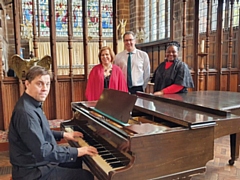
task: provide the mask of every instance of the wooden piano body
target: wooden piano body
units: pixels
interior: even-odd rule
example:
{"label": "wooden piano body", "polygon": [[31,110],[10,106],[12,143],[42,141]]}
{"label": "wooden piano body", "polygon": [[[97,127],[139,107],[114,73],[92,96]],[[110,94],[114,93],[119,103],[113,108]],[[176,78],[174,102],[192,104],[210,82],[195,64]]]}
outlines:
{"label": "wooden piano body", "polygon": [[[97,157],[84,156],[84,161],[99,180],[105,180],[136,179],[140,180],[155,179],[188,179],[194,174],[204,172],[206,163],[213,158],[214,148],[214,139],[226,135],[231,135],[231,158],[230,163],[233,164],[238,155],[238,137],[236,133],[240,132],[240,116],[231,113],[231,111],[238,112],[237,110],[240,106],[240,94],[236,93],[211,91],[213,92],[190,92],[187,94],[166,95],[159,97],[154,96],[143,93],[138,93],[136,102],[133,109],[132,116],[127,123],[115,122],[93,110],[96,102],[76,102],[72,103],[72,108],[74,112],[74,116],[72,120],[61,124],[62,129],[70,128],[86,132],[86,144],[93,145],[97,142],[101,144],[114,154],[121,163],[112,164],[101,154]],[[88,134],[95,142],[92,144],[92,140],[87,140]],[[71,145],[78,146],[76,143],[70,142]],[[119,107],[119,114],[123,107]]]}

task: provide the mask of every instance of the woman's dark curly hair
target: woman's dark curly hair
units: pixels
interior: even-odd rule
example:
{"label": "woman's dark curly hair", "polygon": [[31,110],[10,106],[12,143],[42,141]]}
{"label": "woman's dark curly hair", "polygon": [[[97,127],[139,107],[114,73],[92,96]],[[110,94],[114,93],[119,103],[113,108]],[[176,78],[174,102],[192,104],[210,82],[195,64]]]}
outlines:
{"label": "woman's dark curly hair", "polygon": [[180,43],[176,41],[172,41],[168,43],[167,42],[166,49],[170,46],[174,46],[177,47],[177,48],[179,52],[180,47]]}

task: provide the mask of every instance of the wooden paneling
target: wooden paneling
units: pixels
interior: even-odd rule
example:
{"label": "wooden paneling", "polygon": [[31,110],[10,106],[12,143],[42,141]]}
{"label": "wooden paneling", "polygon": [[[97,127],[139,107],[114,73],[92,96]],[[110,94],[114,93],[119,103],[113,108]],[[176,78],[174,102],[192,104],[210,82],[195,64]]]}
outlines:
{"label": "wooden paneling", "polygon": [[59,96],[60,94],[59,99],[59,105],[61,106],[61,110],[59,116],[60,117],[64,117],[64,119],[68,118],[67,119],[71,118],[72,113],[71,112],[71,96],[70,81],[67,82],[60,82],[58,83],[59,93],[60,91]]}
{"label": "wooden paneling", "polygon": [[237,92],[238,88],[238,74],[232,74],[231,76],[231,80],[230,91],[235,92]]}
{"label": "wooden paneling", "polygon": [[[4,129],[4,123],[3,118],[4,120],[3,113],[3,108],[0,108],[0,129]],[[3,103],[2,100],[3,102],[2,96],[2,92],[0,95],[0,107],[3,107]],[[1,93],[3,88],[2,85],[3,87],[2,82],[2,81],[0,81],[0,87]]]}
{"label": "wooden paneling", "polygon": [[[194,48],[193,43],[194,43],[192,38],[188,39],[187,40],[187,44],[189,44],[188,48],[186,48],[186,56],[184,60],[184,62],[188,65],[190,69],[193,69],[194,65],[194,64],[197,62],[193,61],[194,57],[194,54],[192,53],[194,50]],[[181,54],[181,51],[180,52]]]}
{"label": "wooden paneling", "polygon": [[43,110],[48,120],[49,119],[55,119],[56,117],[55,118],[56,111],[55,107],[54,94],[54,87],[51,83],[51,88],[49,94],[47,98],[43,104]]}
{"label": "wooden paneling", "polygon": [[221,83],[222,81],[220,89],[222,91],[227,91],[227,75],[222,75],[221,78]]}
{"label": "wooden paneling", "polygon": [[[74,89],[71,89],[70,82],[71,84],[70,78],[63,77],[59,76],[61,77],[58,77],[59,82],[58,83],[58,90],[60,93],[58,99],[59,104],[57,105],[60,110],[60,114],[57,115],[62,119],[68,119],[72,118],[71,101],[72,94],[74,91],[74,100],[72,101],[81,101],[85,100],[85,92],[86,82],[84,81],[82,76],[79,76],[79,78],[74,78],[73,83],[73,85]],[[2,82],[2,88],[1,95],[0,99],[3,105],[0,106],[0,130],[7,130],[8,128],[13,109],[16,103],[19,98],[19,84],[17,79],[13,78],[8,78]],[[51,87],[49,94],[46,100],[43,104],[43,110],[48,120],[49,119],[55,119],[57,118],[56,113],[55,94],[54,84],[52,84]]]}
{"label": "wooden paneling", "polygon": [[3,84],[2,99],[3,97],[3,106],[1,108],[3,112],[4,124],[4,130],[8,129],[9,124],[12,112],[17,101],[19,97],[19,88],[18,84],[6,83],[7,84]]}
{"label": "wooden paneling", "polygon": [[78,101],[82,100],[86,100],[85,98],[85,94],[86,82],[84,81],[74,81],[74,90],[75,90],[74,94],[75,98],[74,100],[75,102]]}
{"label": "wooden paneling", "polygon": [[216,83],[216,76],[214,75],[209,75],[208,80],[208,90],[216,90],[215,81]]}

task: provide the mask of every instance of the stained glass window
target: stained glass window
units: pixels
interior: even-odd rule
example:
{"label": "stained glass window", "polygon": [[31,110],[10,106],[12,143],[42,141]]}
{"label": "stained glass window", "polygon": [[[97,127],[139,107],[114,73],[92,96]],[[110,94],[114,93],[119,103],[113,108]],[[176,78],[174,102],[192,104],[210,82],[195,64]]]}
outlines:
{"label": "stained glass window", "polygon": [[82,13],[82,1],[73,1],[73,9],[72,7],[73,13],[72,19],[73,25],[73,36],[78,36],[82,37],[83,35],[83,28]]}
{"label": "stained glass window", "polygon": [[64,0],[60,1],[56,0],[55,3],[55,13],[56,29],[56,35],[59,36],[67,36],[67,35],[68,30],[67,32],[68,27],[67,23],[68,19],[67,8],[67,0]]}
{"label": "stained glass window", "polygon": [[112,1],[110,0],[103,0],[101,1],[102,5],[102,21],[103,33],[103,37],[112,37],[113,31],[113,12]]}
{"label": "stained glass window", "polygon": [[[49,14],[47,6],[48,8],[48,1],[46,0],[40,0],[39,3],[39,17],[41,18],[37,19],[39,23],[36,24],[40,24],[40,32],[39,36],[48,36],[50,35],[49,28],[50,27],[49,20]],[[35,13],[37,14],[36,10]]]}
{"label": "stained glass window", "polygon": [[[49,23],[49,19],[48,0],[35,0],[35,17],[37,29],[37,35],[41,37],[48,36],[50,35],[49,28],[50,24]],[[55,10],[56,32],[57,36],[67,37],[68,33],[68,19],[67,4],[67,0],[55,0]],[[88,36],[94,37],[98,37],[99,33],[99,0],[87,0],[88,26]],[[112,0],[101,0],[102,22],[102,37],[113,37],[113,19],[112,4]],[[82,0],[72,0],[72,18],[73,26],[72,24],[73,30],[73,36],[78,37],[82,37],[83,33],[82,8]],[[22,34],[29,34],[26,28],[32,26],[33,16],[32,1],[28,0],[22,0]]]}
{"label": "stained glass window", "polygon": [[[113,18],[112,7],[112,1],[110,0],[101,0],[101,7],[102,15],[101,13],[102,19],[102,36],[105,37],[112,37],[112,36],[113,30],[112,32],[113,25],[112,16]],[[99,5],[98,1],[93,0],[89,0],[87,8],[89,20],[88,18],[88,35],[92,37],[94,37],[98,36],[99,32]]]}

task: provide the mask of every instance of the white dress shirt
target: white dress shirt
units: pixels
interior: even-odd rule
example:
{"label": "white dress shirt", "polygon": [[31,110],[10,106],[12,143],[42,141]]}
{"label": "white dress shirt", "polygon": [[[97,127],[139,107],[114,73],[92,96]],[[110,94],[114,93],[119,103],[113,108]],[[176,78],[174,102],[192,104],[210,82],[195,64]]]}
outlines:
{"label": "white dress shirt", "polygon": [[[135,48],[135,50],[131,52],[131,61],[132,85],[135,86],[143,86],[143,89],[144,91],[148,83],[150,76],[150,61],[147,53],[138,49]],[[124,50],[116,55],[114,61],[115,64],[121,68],[126,79],[127,81],[127,64],[129,53],[128,51]]]}

